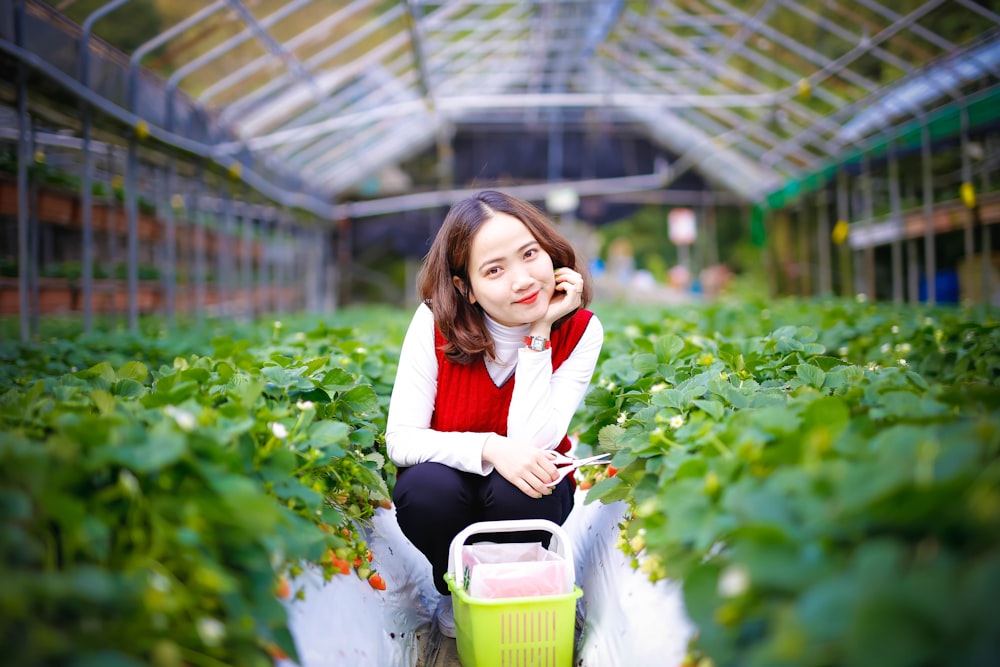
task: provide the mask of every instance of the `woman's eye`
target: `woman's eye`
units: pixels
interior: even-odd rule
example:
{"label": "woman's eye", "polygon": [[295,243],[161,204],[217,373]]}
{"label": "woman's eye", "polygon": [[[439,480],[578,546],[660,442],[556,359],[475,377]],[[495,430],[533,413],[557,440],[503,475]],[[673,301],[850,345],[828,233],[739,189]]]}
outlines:
{"label": "woman's eye", "polygon": [[497,267],[492,267],[488,269],[486,273],[490,276],[499,274],[501,268]]}
{"label": "woman's eye", "polygon": [[534,256],[538,253],[538,249],[531,249],[527,251],[526,250],[525,256],[526,258],[530,258]]}

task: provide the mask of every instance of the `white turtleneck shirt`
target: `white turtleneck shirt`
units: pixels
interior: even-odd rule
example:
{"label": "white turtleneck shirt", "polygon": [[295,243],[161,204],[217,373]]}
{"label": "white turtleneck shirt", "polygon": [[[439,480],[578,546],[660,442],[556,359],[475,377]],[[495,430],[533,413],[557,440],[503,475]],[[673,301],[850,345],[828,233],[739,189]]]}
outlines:
{"label": "white turtleneck shirt", "polygon": [[[562,439],[590,384],[603,342],[603,327],[595,314],[590,320],[577,346],[556,372],[552,371],[552,350],[538,352],[527,349],[523,339],[529,334],[530,323],[508,328],[486,316],[487,327],[494,339],[496,359],[472,362],[485,364],[495,384],[500,387],[513,373],[515,383],[509,412],[507,437],[544,449],[554,449]],[[482,460],[482,450],[490,433],[450,432],[435,431],[430,428],[436,398],[438,366],[435,344],[435,328],[432,310],[422,303],[416,310],[402,344],[387,420],[386,440],[389,457],[399,467],[430,461],[438,462],[463,471],[486,475],[494,468]]]}

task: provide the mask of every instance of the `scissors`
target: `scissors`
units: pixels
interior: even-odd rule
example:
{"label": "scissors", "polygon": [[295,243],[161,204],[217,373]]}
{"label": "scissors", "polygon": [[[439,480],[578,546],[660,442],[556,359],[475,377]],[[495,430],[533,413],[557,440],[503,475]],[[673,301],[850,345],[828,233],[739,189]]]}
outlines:
{"label": "scissors", "polygon": [[560,454],[556,454],[552,459],[559,468],[557,479],[544,485],[546,486],[554,486],[560,482],[569,473],[574,471],[582,466],[587,465],[606,464],[610,462],[611,453],[604,453],[602,454],[581,459],[577,459]]}

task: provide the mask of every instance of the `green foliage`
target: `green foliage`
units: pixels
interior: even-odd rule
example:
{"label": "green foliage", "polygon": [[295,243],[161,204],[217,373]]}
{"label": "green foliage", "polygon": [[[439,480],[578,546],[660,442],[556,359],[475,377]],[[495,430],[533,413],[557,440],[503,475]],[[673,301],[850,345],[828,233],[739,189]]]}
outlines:
{"label": "green foliage", "polygon": [[682,581],[688,611],[699,629],[697,645],[719,665],[983,665],[995,663],[1000,625],[990,607],[1000,594],[1000,334],[995,315],[956,310],[901,308],[863,303],[782,301],[768,304],[715,305],[629,313],[600,313],[608,334],[595,384],[578,419],[581,442],[614,453],[616,476],[600,481],[589,491],[587,502],[626,500],[632,508],[619,545],[652,580],[669,577]]}
{"label": "green foliage", "polygon": [[[365,579],[378,563],[366,563],[365,524],[390,496],[394,473],[384,454],[384,418],[398,347],[347,326],[270,322],[256,326],[160,338],[123,333],[40,343],[0,345],[0,545],[5,569],[0,577],[0,636],[9,664],[204,664],[267,665],[277,648],[295,657],[284,606],[276,595],[276,583],[310,563],[329,577],[352,570]],[[383,313],[382,332],[396,332]]]}
{"label": "green foliage", "polygon": [[[139,46],[159,34],[165,26],[156,0],[132,0],[97,23],[94,30],[95,34],[126,53],[131,53]],[[77,0],[71,3],[48,2],[54,5],[65,4],[64,12],[69,18],[81,24],[95,11],[107,4],[105,0]]]}

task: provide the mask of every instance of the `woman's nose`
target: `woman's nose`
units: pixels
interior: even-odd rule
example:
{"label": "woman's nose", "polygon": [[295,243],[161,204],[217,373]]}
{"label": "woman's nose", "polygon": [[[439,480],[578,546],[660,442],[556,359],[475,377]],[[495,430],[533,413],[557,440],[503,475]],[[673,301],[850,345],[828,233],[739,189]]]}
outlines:
{"label": "woman's nose", "polygon": [[521,291],[532,286],[533,281],[529,272],[523,269],[514,270],[514,274],[512,277],[512,286],[517,291]]}

